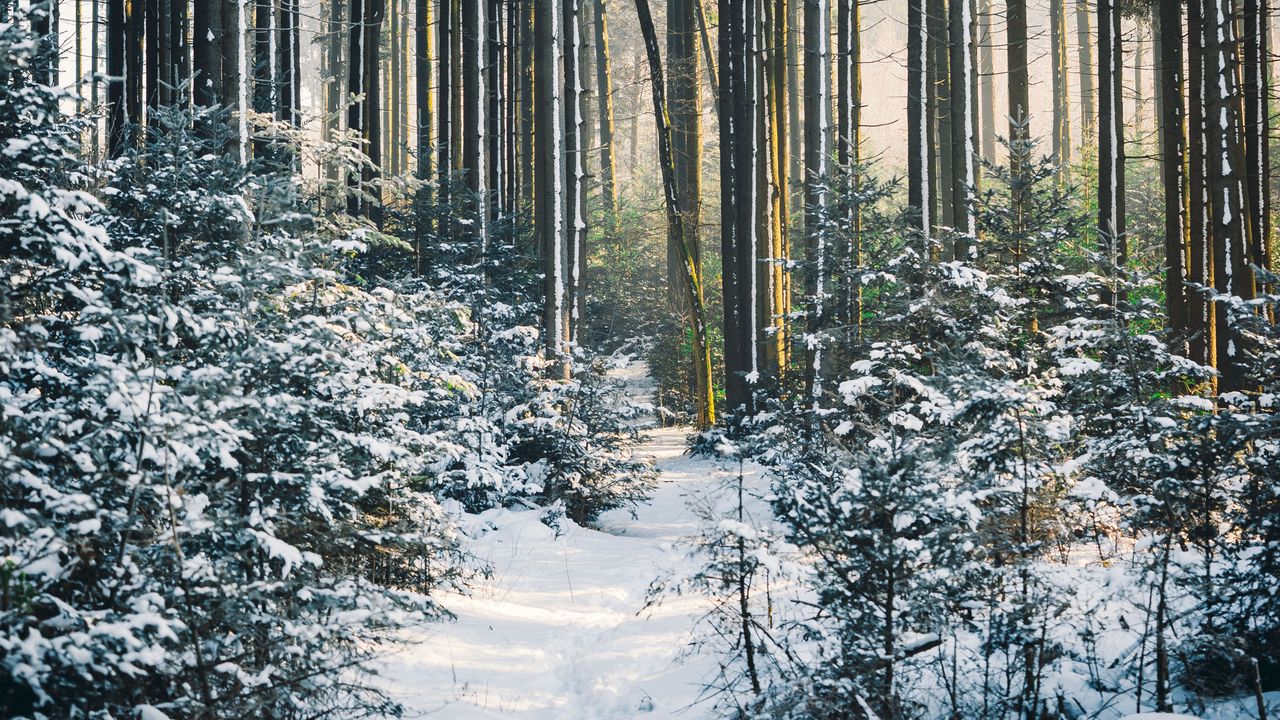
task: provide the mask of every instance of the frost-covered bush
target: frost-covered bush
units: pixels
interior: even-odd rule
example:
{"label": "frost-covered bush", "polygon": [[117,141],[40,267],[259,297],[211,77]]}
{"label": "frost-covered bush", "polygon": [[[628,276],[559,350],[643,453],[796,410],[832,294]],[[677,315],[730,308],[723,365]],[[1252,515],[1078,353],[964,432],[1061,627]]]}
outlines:
{"label": "frost-covered bush", "polygon": [[[220,160],[178,121],[152,137],[142,153],[103,168],[105,205],[83,189],[93,173],[76,159],[77,128],[58,119],[53,92],[11,76],[0,88],[0,112],[14,113],[0,125],[0,241],[8,286],[0,326],[0,583],[0,713],[8,717],[226,717],[386,716],[397,708],[362,682],[362,662],[394,628],[440,615],[425,594],[457,572],[451,523],[436,498],[432,462],[447,453],[438,439],[414,429],[413,417],[448,399],[462,403],[450,342],[464,330],[447,319],[444,300],[343,286],[334,272],[347,246],[305,232],[309,223],[257,177]],[[13,26],[0,27],[0,59],[10,71],[27,56],[27,42]]]}

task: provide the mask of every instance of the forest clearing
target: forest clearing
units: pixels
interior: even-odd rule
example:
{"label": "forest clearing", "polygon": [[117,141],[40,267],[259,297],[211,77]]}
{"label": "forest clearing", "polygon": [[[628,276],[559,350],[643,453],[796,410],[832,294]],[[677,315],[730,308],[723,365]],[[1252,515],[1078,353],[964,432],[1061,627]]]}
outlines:
{"label": "forest clearing", "polygon": [[314,718],[864,720],[1274,720],[1280,717],[1280,308],[1273,153],[1280,26],[1271,0],[0,0],[0,720],[310,720]]}

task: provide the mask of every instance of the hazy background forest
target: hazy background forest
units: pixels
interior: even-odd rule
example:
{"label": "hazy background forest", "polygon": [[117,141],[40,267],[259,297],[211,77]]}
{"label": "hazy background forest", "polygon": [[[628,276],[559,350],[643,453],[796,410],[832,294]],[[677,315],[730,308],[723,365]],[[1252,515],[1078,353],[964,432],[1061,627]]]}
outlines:
{"label": "hazy background forest", "polygon": [[1280,713],[1280,304],[1274,271],[1275,16],[1266,0],[0,0],[0,718],[173,720],[418,717],[1053,720],[1266,720]]}

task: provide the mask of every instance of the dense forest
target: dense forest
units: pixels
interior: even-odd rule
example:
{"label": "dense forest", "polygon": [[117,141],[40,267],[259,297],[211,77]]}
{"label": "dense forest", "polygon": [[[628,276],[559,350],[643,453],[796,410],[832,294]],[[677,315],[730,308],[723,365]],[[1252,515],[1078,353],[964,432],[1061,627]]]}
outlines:
{"label": "dense forest", "polygon": [[1266,720],[1280,713],[1280,312],[1272,141],[1280,23],[1259,0],[0,0],[0,717],[29,719],[580,718],[679,717],[797,720],[1113,720],[1124,717]]}

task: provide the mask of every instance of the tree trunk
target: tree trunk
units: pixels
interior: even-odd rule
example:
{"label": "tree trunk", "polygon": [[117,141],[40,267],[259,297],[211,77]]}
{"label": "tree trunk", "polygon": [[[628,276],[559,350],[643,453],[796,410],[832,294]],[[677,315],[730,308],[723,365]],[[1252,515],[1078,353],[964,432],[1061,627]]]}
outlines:
{"label": "tree trunk", "polygon": [[[805,29],[804,74],[806,105],[804,131],[805,151],[806,255],[809,270],[806,274],[806,294],[812,304],[808,331],[816,338],[825,327],[828,272],[828,241],[830,164],[832,160],[830,91],[831,85],[829,7],[828,0],[805,0]],[[807,381],[816,408],[822,394],[822,373],[823,349],[821,339],[811,339]]]}
{"label": "tree trunk", "polygon": [[1186,291],[1189,358],[1205,366],[1216,366],[1215,307],[1204,294],[1214,283],[1208,212],[1210,205],[1208,185],[1206,108],[1204,102],[1206,77],[1206,31],[1201,0],[1187,2],[1188,82],[1188,221],[1187,282],[1194,288]]}
{"label": "tree trunk", "polygon": [[534,184],[535,204],[534,223],[542,254],[544,279],[544,313],[543,332],[546,357],[553,377],[568,378],[568,368],[566,353],[566,274],[564,194],[563,183],[565,164],[563,138],[564,132],[561,96],[562,84],[556,76],[564,49],[560,0],[535,0],[535,44],[539,51],[534,54],[534,137],[537,142]]}
{"label": "tree trunk", "polygon": [[[1220,294],[1248,300],[1255,296],[1254,276],[1249,264],[1250,239],[1245,192],[1246,171],[1241,139],[1245,130],[1242,115],[1242,95],[1237,73],[1239,61],[1235,24],[1236,15],[1234,0],[1202,0],[1209,38],[1206,55],[1212,73],[1205,84],[1207,152],[1210,158],[1221,158],[1221,162],[1209,161],[1208,185],[1211,202],[1210,233],[1213,245],[1214,286]],[[1217,326],[1215,333],[1220,392],[1241,391],[1247,389],[1248,381],[1244,344],[1235,320],[1220,305],[1215,315]]]}
{"label": "tree trunk", "polygon": [[125,100],[125,10],[126,0],[107,0],[107,41],[106,56],[107,123],[108,155],[113,158],[120,156],[128,145],[128,118]]}
{"label": "tree trunk", "polygon": [[[761,243],[760,251],[763,256],[757,267],[759,283],[764,292],[757,293],[760,317],[769,328],[762,354],[765,370],[772,375],[780,375],[787,369],[789,348],[788,319],[790,311],[790,274],[784,263],[789,257],[789,203],[786,138],[787,134],[786,79],[788,57],[786,53],[787,18],[787,0],[763,0],[764,20],[765,66],[762,79],[763,92],[767,104],[766,115],[765,153],[768,171],[765,186],[768,198],[766,231],[769,242]],[[701,10],[701,0],[696,0],[699,9],[700,29],[704,39],[704,50],[709,51],[705,23]],[[715,83],[715,67],[708,57],[708,67]]]}
{"label": "tree trunk", "polygon": [[[322,124],[322,140],[329,142],[335,141],[334,134],[340,127],[343,93],[342,52],[344,35],[342,25],[342,5],[340,0],[328,0],[326,34],[324,39],[323,70],[323,87],[325,113]],[[335,162],[326,163],[325,174],[331,180],[337,180],[337,168]]]}
{"label": "tree trunk", "polygon": [[932,123],[929,116],[928,39],[927,8],[924,0],[908,0],[908,30],[907,53],[908,82],[907,95],[908,157],[908,205],[912,214],[912,224],[923,236],[926,242],[925,253],[934,222],[932,211],[934,206],[930,178],[931,160],[930,128]]}
{"label": "tree trunk", "polygon": [[1185,255],[1189,240],[1187,219],[1188,199],[1184,164],[1187,154],[1184,100],[1182,37],[1182,7],[1176,3],[1162,3],[1156,13],[1159,54],[1157,71],[1160,105],[1158,112],[1164,194],[1165,280],[1166,309],[1171,350],[1181,355],[1187,355],[1187,323],[1184,281]]}
{"label": "tree trunk", "polygon": [[563,0],[562,10],[563,14],[564,130],[563,136],[565,205],[564,210],[565,243],[568,279],[567,306],[569,343],[578,343],[580,324],[578,299],[581,282],[581,257],[585,227],[583,216],[583,157],[582,128],[579,11],[581,0]]}
{"label": "tree trunk", "polygon": [[1088,4],[1088,0],[1076,0],[1075,5],[1076,30],[1077,34],[1079,75],[1081,79],[1080,86],[1081,124],[1082,137],[1086,142],[1096,136],[1096,115],[1094,93],[1094,80],[1093,39]]}
{"label": "tree trunk", "polygon": [[952,201],[954,175],[953,168],[950,98],[951,70],[950,65],[948,13],[946,0],[927,0],[928,16],[930,109],[929,114],[933,121],[928,135],[931,140],[934,190],[932,194],[937,203],[936,213],[937,227],[954,227],[954,215]]}
{"label": "tree trunk", "polygon": [[838,46],[837,99],[838,117],[837,121],[838,133],[837,160],[846,175],[845,191],[848,208],[843,221],[848,226],[850,241],[846,253],[847,271],[842,282],[841,320],[861,330],[862,296],[860,285],[853,281],[854,270],[862,266],[862,214],[860,203],[853,199],[860,188],[862,155],[861,136],[862,86],[861,77],[861,16],[859,0],[838,0],[837,21]]}
{"label": "tree trunk", "polygon": [[[689,294],[683,256],[687,250],[701,276],[701,251],[698,230],[700,224],[702,144],[701,129],[701,82],[698,36],[694,0],[672,0],[668,3],[666,35],[670,93],[668,110],[670,114],[673,170],[682,218],[678,225],[669,227],[667,246],[667,276],[672,307],[679,313],[690,312],[695,298]],[[677,230],[682,231],[681,237],[671,234]]]}
{"label": "tree trunk", "polygon": [[[1027,143],[1031,139],[1030,122],[1028,50],[1027,29],[1027,0],[1010,0],[1007,4],[1007,18],[1008,40],[1007,44],[1009,129],[1008,138],[1012,144]],[[1012,153],[1010,161],[1010,171],[1015,180],[1011,189],[1011,201],[1014,231],[1019,232],[1024,228],[1023,212],[1025,200],[1021,183],[1016,180],[1029,169],[1021,167],[1018,158],[1021,153]]]}
{"label": "tree trunk", "polygon": [[438,34],[438,127],[436,164],[438,169],[441,216],[439,220],[438,233],[444,240],[452,237],[453,225],[450,209],[454,146],[452,140],[454,119],[457,113],[454,106],[453,77],[454,54],[452,49],[454,32],[452,6],[453,0],[438,0],[437,30]]}
{"label": "tree trunk", "polygon": [[618,197],[616,183],[616,165],[614,147],[614,113],[612,95],[612,76],[607,17],[607,0],[595,0],[594,22],[596,65],[597,101],[598,105],[597,116],[599,130],[601,191],[603,200],[606,238],[613,243],[617,241]]}
{"label": "tree trunk", "polygon": [[520,42],[519,63],[520,89],[520,146],[522,150],[520,157],[520,184],[524,191],[521,200],[521,207],[529,207],[528,201],[532,196],[534,185],[534,170],[536,159],[536,148],[534,135],[535,97],[534,69],[535,59],[534,15],[537,0],[520,0],[520,27],[519,32]]}
{"label": "tree trunk", "polygon": [[249,0],[220,0],[222,7],[222,32],[220,39],[222,82],[221,103],[233,109],[230,119],[235,135],[230,142],[235,148],[241,163],[247,159],[247,125],[244,118],[240,117],[248,106],[245,79],[248,64],[242,56],[245,40],[244,34],[248,25],[245,15],[246,11],[244,5]]}
{"label": "tree trunk", "polygon": [[145,4],[136,0],[131,0],[126,3],[125,38],[125,85],[128,141],[131,146],[139,141],[144,121],[144,99],[146,74],[145,27]]}
{"label": "tree trunk", "polygon": [[[484,101],[484,64],[485,57],[484,18],[485,0],[462,0],[461,7],[462,54],[461,58],[462,80],[462,166],[467,187],[476,203],[472,210],[478,224],[484,223],[484,202],[481,197],[486,193],[487,170],[485,166],[485,145],[487,122]],[[566,4],[573,0],[565,0]]]}
{"label": "tree trunk", "polygon": [[[682,211],[680,189],[676,174],[676,157],[670,111],[665,96],[664,79],[657,35],[647,0],[636,0],[637,13],[649,65],[665,204],[670,237],[686,238],[691,236],[681,227],[688,215]],[[702,278],[699,265],[693,249],[682,243],[678,249],[683,260],[683,278],[687,294],[691,299],[688,316],[693,342],[693,359],[696,377],[698,428],[710,427],[715,421],[715,407],[711,373],[711,360],[703,298]]]}
{"label": "tree trunk", "polygon": [[974,16],[975,0],[951,0],[949,17],[951,28],[951,116],[953,167],[956,175],[952,185],[955,220],[953,226],[957,234],[953,251],[954,258],[961,261],[976,260],[976,247],[973,243],[977,230],[975,195],[978,182],[978,144],[975,113],[976,106],[975,47],[977,29]]}
{"label": "tree trunk", "polygon": [[994,39],[992,17],[992,0],[982,0],[978,16],[980,26],[977,52],[978,58],[979,92],[982,157],[989,162],[996,162],[996,121],[994,94]]}
{"label": "tree trunk", "polygon": [[1243,15],[1243,63],[1245,176],[1246,195],[1250,211],[1248,215],[1250,244],[1248,261],[1257,267],[1270,268],[1269,246],[1271,230],[1269,120],[1270,64],[1268,32],[1269,9],[1267,0],[1244,0]]}
{"label": "tree trunk", "polygon": [[1071,144],[1069,94],[1069,71],[1065,6],[1065,0],[1050,0],[1049,10],[1050,20],[1051,57],[1053,93],[1053,127],[1052,140],[1053,160],[1057,168],[1057,178],[1060,185],[1064,187],[1069,177],[1069,167],[1071,160]]}
{"label": "tree trunk", "polygon": [[[1123,57],[1120,26],[1121,12],[1114,0],[1098,0],[1099,55],[1098,72],[1099,87],[1098,200],[1098,224],[1101,251],[1104,258],[1103,273],[1113,274],[1113,267],[1124,267],[1127,261],[1127,243],[1125,235],[1124,156],[1124,133],[1122,85]],[[1117,299],[1113,293],[1103,299],[1113,304]]]}
{"label": "tree trunk", "polygon": [[433,72],[432,37],[430,30],[432,0],[415,0],[415,58],[417,129],[417,177],[422,180],[430,180],[433,175],[435,150],[434,145],[434,101],[430,88]]}
{"label": "tree trunk", "polygon": [[[161,35],[162,25],[160,16],[161,4],[160,0],[145,0],[144,8],[145,16],[144,26],[145,40],[145,99],[148,117],[161,103],[161,48],[167,44]],[[56,63],[53,71],[56,76]],[[57,32],[55,27],[55,44]]]}
{"label": "tree trunk", "polygon": [[801,76],[802,56],[800,48],[801,25],[801,14],[799,8],[803,0],[785,0],[787,19],[787,76],[786,80],[787,100],[787,123],[789,143],[787,176],[790,184],[788,203],[791,225],[789,231],[794,233],[803,227],[804,211],[803,181],[804,177],[804,158],[802,125]]}
{"label": "tree trunk", "polygon": [[725,397],[731,412],[749,414],[754,410],[749,376],[757,367],[754,342],[752,280],[754,257],[754,222],[755,175],[753,145],[755,118],[752,102],[754,87],[753,39],[755,24],[755,5],[737,0],[719,0],[719,38],[721,67],[720,114],[721,175],[721,240],[724,317]]}

